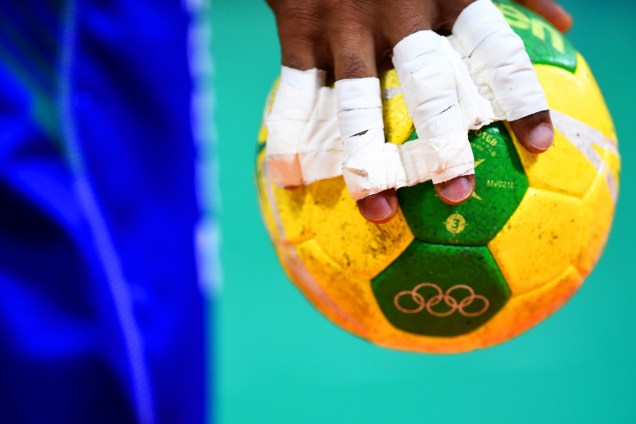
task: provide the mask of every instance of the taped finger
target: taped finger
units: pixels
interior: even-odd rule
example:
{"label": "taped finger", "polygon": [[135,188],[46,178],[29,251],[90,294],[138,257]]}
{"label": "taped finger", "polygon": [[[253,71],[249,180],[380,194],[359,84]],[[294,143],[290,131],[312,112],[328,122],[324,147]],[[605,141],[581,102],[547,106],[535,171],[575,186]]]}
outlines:
{"label": "taped finger", "polygon": [[[419,31],[403,39],[393,49],[393,62],[402,86],[403,96],[413,120],[419,139],[404,145],[402,157],[408,186],[430,179],[437,184],[461,176],[474,174],[474,160],[467,133],[467,123],[459,101],[458,88],[458,79],[454,70],[456,66],[442,37],[432,31]],[[460,91],[468,96],[470,86]],[[464,77],[460,82],[467,82]]]}
{"label": "taped finger", "polygon": [[399,174],[402,170],[396,146],[385,142],[379,79],[375,77],[345,79],[335,82],[338,113],[338,120],[343,143],[343,152],[342,171],[351,196],[356,200],[375,194],[395,186],[395,180],[404,177]]}
{"label": "taped finger", "polygon": [[535,71],[521,39],[510,27],[502,14],[490,0],[476,0],[461,12],[454,25],[449,40],[453,46],[461,55],[482,96],[490,102],[498,120],[515,121],[535,113],[548,110],[546,98]]}
{"label": "taped finger", "polygon": [[299,154],[301,150],[303,132],[314,111],[319,95],[320,89],[325,85],[326,72],[314,68],[304,71],[284,66],[283,65],[278,90],[271,109],[265,121],[268,131],[268,135],[266,157],[270,174],[275,184],[282,188],[302,185],[304,180]]}

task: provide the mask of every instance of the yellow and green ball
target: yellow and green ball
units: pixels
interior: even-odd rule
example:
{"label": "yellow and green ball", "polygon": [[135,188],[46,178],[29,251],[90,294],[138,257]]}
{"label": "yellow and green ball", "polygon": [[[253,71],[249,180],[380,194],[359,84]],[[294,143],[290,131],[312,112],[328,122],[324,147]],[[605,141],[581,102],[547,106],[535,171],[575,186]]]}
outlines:
{"label": "yellow and green ball", "polygon": [[[469,135],[476,162],[476,189],[473,197],[461,205],[449,206],[439,201],[431,182],[398,190],[400,213],[388,223],[377,225],[366,221],[358,211],[341,177],[320,181],[292,191],[276,188],[263,169],[267,129],[260,130],[257,163],[257,185],[263,218],[284,269],[312,304],[339,326],[382,346],[412,351],[445,353],[467,351],[500,343],[523,332],[553,313],[575,293],[597,262],[611,227],[618,187],[620,164],[613,124],[601,94],[585,60],[561,34],[541,18],[518,5],[501,0],[497,4],[514,30],[521,36],[543,86],[557,125],[555,144],[542,155],[530,154],[519,144],[507,125],[499,122]],[[383,91],[393,97],[383,101],[387,143],[406,143],[416,137],[394,70],[381,77]]]}

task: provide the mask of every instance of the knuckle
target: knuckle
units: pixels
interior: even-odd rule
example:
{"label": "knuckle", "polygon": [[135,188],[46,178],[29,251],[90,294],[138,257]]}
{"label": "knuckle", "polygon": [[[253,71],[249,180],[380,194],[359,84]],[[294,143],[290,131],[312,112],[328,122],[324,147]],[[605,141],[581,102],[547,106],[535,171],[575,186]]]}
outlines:
{"label": "knuckle", "polygon": [[337,72],[341,78],[354,78],[367,76],[374,72],[369,67],[363,58],[360,57],[358,53],[350,51],[339,52],[336,58],[337,68],[338,66]]}
{"label": "knuckle", "polygon": [[281,38],[281,57],[283,65],[293,68],[303,70],[309,69],[317,66],[317,59],[312,40],[302,37],[298,37],[290,39],[284,40]]}
{"label": "knuckle", "polygon": [[312,67],[307,57],[303,57],[295,54],[286,54],[288,55],[283,55],[282,60],[283,65],[290,67],[295,69],[304,70],[308,69]]}
{"label": "knuckle", "polygon": [[376,57],[376,44],[372,30],[368,27],[359,23],[355,23],[344,27],[340,27],[331,33],[329,42],[331,49],[335,66],[336,75],[338,79],[348,78],[365,77],[377,74]]}
{"label": "knuckle", "polygon": [[392,3],[389,13],[386,13],[380,28],[384,37],[392,47],[405,37],[411,34],[424,29],[430,29],[434,10],[430,7],[428,7],[425,1],[412,2],[401,2],[397,1]]}

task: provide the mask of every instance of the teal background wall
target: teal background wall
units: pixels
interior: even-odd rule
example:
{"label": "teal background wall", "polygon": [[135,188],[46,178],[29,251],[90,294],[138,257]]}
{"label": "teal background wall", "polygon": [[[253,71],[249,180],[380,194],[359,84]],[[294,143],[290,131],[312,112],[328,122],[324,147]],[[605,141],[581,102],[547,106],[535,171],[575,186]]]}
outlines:
{"label": "teal background wall", "polygon": [[395,422],[476,423],[597,422],[636,423],[636,271],[634,218],[636,214],[635,183],[636,91],[635,80],[636,3],[629,0],[605,2],[586,0],[563,0],[577,21],[568,38],[581,50],[590,63],[616,121],[623,160],[622,188],[613,230],[603,258],[580,292],[553,317],[516,339],[496,347],[467,354],[439,356],[398,352],[377,347],[340,330],[315,311],[285,277],[263,228],[257,206],[253,174],[255,142],[265,96],[279,69],[279,53],[273,17],[262,0],[214,0],[214,44],[215,48],[220,177],[223,281],[211,321],[216,330],[215,351],[216,389],[214,418],[221,423],[376,423]]}

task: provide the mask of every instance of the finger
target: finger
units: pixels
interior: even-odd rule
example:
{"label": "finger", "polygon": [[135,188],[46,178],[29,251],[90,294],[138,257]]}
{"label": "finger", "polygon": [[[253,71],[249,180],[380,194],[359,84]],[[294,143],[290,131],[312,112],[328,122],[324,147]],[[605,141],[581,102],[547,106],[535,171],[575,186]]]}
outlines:
{"label": "finger", "polygon": [[479,87],[480,93],[490,101],[496,117],[510,122],[520,142],[531,152],[540,153],[549,148],[553,140],[553,132],[548,110],[548,106],[543,89],[521,39],[515,34],[495,6],[489,0],[477,0],[461,13],[454,26],[451,41],[456,49],[462,54],[473,78]]}
{"label": "finger", "polygon": [[368,220],[375,223],[385,223],[392,219],[398,209],[398,200],[396,191],[393,188],[380,193],[366,197],[357,201],[358,208],[361,214]]}
{"label": "finger", "polygon": [[553,145],[554,137],[554,131],[549,112],[543,111],[534,114],[524,118],[510,123],[512,129],[520,143],[530,152],[536,154],[544,152]]}
{"label": "finger", "polygon": [[292,2],[284,1],[270,1],[269,3],[275,13],[281,50],[281,59],[283,66],[301,70],[307,70],[313,68],[318,68],[324,65],[318,61],[316,48],[319,44],[321,33],[320,21],[316,7],[316,2],[296,0]]}
{"label": "finger", "polygon": [[266,156],[268,173],[277,186],[287,188],[297,187],[305,183],[300,153],[303,149],[303,133],[312,115],[319,96],[319,90],[325,83],[326,73],[317,69],[318,63],[315,48],[318,29],[314,18],[315,12],[309,4],[284,4],[273,0],[268,3],[276,13],[281,50],[282,69],[279,84],[272,106],[265,119],[268,132]]}
{"label": "finger", "polygon": [[266,118],[268,133],[266,156],[269,172],[274,183],[279,187],[292,188],[304,184],[304,178],[299,155],[302,149],[302,138],[303,132],[312,114],[319,95],[319,89],[325,84],[325,72],[314,68],[303,71],[285,66],[283,65],[278,90],[270,111]]}
{"label": "finger", "polygon": [[393,61],[403,88],[402,92],[416,129],[419,138],[417,148],[419,154],[417,158],[421,165],[407,173],[410,181],[432,179],[440,198],[447,203],[454,204],[460,203],[470,196],[474,187],[474,160],[468,139],[467,130],[459,103],[457,83],[455,76],[453,63],[448,55],[444,39],[431,31],[420,31],[410,35],[398,43],[393,50]]}
{"label": "finger", "polygon": [[554,0],[516,0],[521,4],[541,15],[556,27],[559,31],[564,32],[568,31],[571,28],[573,21],[572,17]]}
{"label": "finger", "polygon": [[443,202],[450,205],[456,205],[465,201],[470,197],[474,190],[476,181],[474,175],[467,176],[461,176],[443,183],[437,184],[435,186],[436,193]]}
{"label": "finger", "polygon": [[339,129],[343,140],[343,175],[351,196],[356,200],[361,214],[369,221],[379,223],[389,221],[397,212],[398,207],[395,191],[384,191],[391,186],[386,179],[387,175],[384,151],[385,143],[379,80],[377,76],[374,41],[370,33],[361,28],[359,31],[353,31],[335,36],[331,47],[333,52]]}
{"label": "finger", "polygon": [[315,51],[315,42],[306,36],[290,36],[283,39],[281,34],[281,65],[300,70],[306,70],[319,67]]}

